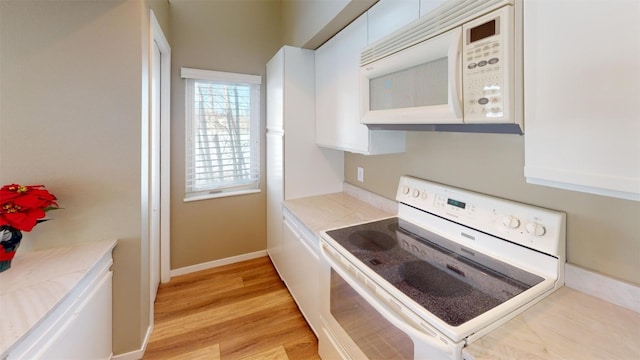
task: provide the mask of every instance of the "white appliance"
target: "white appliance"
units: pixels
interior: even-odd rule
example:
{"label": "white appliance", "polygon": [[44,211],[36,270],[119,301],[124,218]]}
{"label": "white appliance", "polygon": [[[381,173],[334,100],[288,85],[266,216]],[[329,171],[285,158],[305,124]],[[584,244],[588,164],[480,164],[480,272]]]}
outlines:
{"label": "white appliance", "polygon": [[522,134],[523,127],[522,54],[522,3],[517,0],[477,0],[469,1],[449,0],[434,11],[364,49],[361,54],[360,91],[362,122],[374,129],[422,129],[418,125],[427,130],[432,128],[423,125],[442,125],[432,130],[455,131],[481,131]]}
{"label": "white appliance", "polygon": [[564,285],[565,242],[565,213],[558,212],[472,192],[403,175],[400,180],[396,198],[399,203],[398,216],[327,231],[321,232],[321,330],[319,336],[319,354],[324,359],[460,359],[464,347],[531,306]]}
{"label": "white appliance", "polygon": [[288,254],[283,241],[283,215],[282,204],[283,200],[342,191],[344,160],[343,152],[319,147],[315,144],[314,130],[315,126],[315,84],[314,51],[287,46],[278,51],[266,66],[266,189],[267,215],[267,251],[282,278]]}

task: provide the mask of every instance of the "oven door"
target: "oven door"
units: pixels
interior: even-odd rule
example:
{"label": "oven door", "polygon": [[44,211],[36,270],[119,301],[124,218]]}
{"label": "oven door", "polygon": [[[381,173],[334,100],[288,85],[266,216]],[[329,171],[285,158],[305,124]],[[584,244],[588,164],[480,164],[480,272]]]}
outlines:
{"label": "oven door", "polygon": [[366,277],[327,243],[321,241],[321,276],[320,280],[322,328],[319,332],[319,355],[324,359],[445,359],[460,359],[463,342],[455,343],[441,334],[396,300],[379,286]]}

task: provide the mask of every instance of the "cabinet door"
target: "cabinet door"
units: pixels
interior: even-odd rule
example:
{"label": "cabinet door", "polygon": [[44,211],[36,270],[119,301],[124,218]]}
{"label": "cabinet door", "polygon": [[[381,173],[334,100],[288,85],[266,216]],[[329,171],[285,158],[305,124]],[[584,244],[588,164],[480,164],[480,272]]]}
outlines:
{"label": "cabinet door", "polygon": [[388,35],[419,18],[420,6],[420,0],[381,0],[368,10],[368,44],[371,44]]}
{"label": "cabinet door", "polygon": [[284,281],[283,244],[282,221],[282,202],[284,198],[284,170],[283,155],[284,147],[282,134],[268,132],[266,136],[267,163],[266,170],[266,180],[267,194],[266,198],[267,206],[267,251],[269,256],[280,276]]}
{"label": "cabinet door", "polygon": [[266,98],[267,102],[266,111],[266,129],[274,131],[284,131],[284,113],[283,109],[284,99],[284,63],[285,49],[281,48],[267,64],[266,67],[266,90],[267,94]]}
{"label": "cabinet door", "polygon": [[285,220],[283,228],[287,258],[287,277],[286,284],[303,315],[317,336],[320,328],[319,305],[319,287],[318,283],[319,271],[319,257],[307,244],[305,239],[296,231],[295,226]]}
{"label": "cabinet door", "polygon": [[323,146],[353,151],[368,151],[368,128],[360,123],[359,102],[359,58],[361,49],[367,44],[367,22],[366,15],[362,15],[321,47],[315,52],[316,68],[316,143]]}
{"label": "cabinet door", "polygon": [[89,292],[78,307],[73,309],[66,320],[56,328],[51,336],[37,346],[36,353],[26,356],[32,359],[65,359],[69,360],[78,359],[110,359],[112,354],[112,271],[107,271],[102,277]]}
{"label": "cabinet door", "polygon": [[527,182],[623,198],[640,200],[640,124],[637,107],[640,96],[640,23],[637,18],[640,13],[640,1],[592,1],[578,4],[570,0],[552,1],[528,1],[524,3],[525,135],[525,174]]}
{"label": "cabinet door", "polygon": [[405,151],[405,133],[400,131],[371,131],[360,122],[359,77],[360,59],[360,52],[367,44],[367,16],[365,13],[322,46],[315,52],[316,70],[316,143],[321,146],[358,153],[371,154],[395,153]]}
{"label": "cabinet door", "polygon": [[284,123],[284,64],[285,49],[281,48],[267,64],[266,69],[267,132],[266,137],[266,190],[267,222],[266,226],[267,234],[267,252],[279,275],[283,280],[282,257],[283,252],[282,227],[282,202],[284,198],[284,137],[283,133]]}

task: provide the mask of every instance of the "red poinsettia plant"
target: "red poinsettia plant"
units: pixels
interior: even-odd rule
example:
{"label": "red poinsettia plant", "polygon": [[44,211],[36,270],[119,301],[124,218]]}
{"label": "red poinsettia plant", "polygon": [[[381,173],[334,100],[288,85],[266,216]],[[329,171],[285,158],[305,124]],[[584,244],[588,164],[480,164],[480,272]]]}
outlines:
{"label": "red poinsettia plant", "polygon": [[9,184],[0,188],[0,227],[4,227],[8,226],[17,230],[24,231],[31,231],[35,225],[46,220],[44,218],[47,211],[59,208],[55,196],[45,189],[44,185],[36,185],[24,186],[16,184]]}

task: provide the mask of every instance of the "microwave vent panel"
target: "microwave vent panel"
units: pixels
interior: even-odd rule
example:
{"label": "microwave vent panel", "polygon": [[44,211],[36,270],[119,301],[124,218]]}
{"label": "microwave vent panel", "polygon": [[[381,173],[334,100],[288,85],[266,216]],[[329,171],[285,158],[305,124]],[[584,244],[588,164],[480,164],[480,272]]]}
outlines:
{"label": "microwave vent panel", "polygon": [[433,37],[506,5],[513,5],[514,0],[475,0],[469,1],[449,0],[433,11],[419,19],[384,38],[370,45],[361,52],[360,64],[363,66]]}

